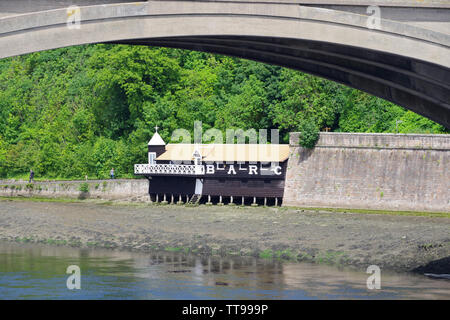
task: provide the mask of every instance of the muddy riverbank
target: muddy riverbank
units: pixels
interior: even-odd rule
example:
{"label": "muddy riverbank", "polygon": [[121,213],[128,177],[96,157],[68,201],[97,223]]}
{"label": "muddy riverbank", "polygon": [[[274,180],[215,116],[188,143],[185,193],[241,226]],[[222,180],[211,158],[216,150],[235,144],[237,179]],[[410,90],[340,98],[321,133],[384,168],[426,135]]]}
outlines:
{"label": "muddy riverbank", "polygon": [[386,269],[398,271],[414,271],[437,273],[450,273],[450,219],[437,217],[403,216],[300,210],[292,208],[262,208],[219,206],[201,206],[197,207],[139,204],[130,205],[120,204],[103,204],[92,202],[74,203],[52,202],[12,201],[1,199],[0,204],[0,240],[43,243],[81,247],[100,247],[121,250],[145,251],[158,250],[191,253],[199,255],[252,256],[269,259],[282,259],[296,261],[309,261],[325,264],[351,266],[360,269],[374,264]]}

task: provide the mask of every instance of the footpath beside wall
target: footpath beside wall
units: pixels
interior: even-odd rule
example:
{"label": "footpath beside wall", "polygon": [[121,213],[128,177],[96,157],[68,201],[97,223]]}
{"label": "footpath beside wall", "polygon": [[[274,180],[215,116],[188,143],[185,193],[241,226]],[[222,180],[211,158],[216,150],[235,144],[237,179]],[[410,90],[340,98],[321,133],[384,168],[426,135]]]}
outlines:
{"label": "footpath beside wall", "polygon": [[290,133],[290,154],[287,171],[283,204],[289,206],[332,207],[374,209],[450,212],[450,135],[383,134],[321,133],[316,147],[311,150],[301,148],[298,143],[299,133]]}
{"label": "footpath beside wall", "polygon": [[[26,181],[18,181],[6,180],[0,181],[0,196],[46,197],[51,198],[73,198],[84,199],[89,198],[94,199],[117,200],[121,199],[126,200],[132,200],[132,198],[141,197],[148,195],[148,179],[115,179],[113,180],[99,180],[77,181],[60,181],[38,182],[31,184]],[[88,186],[88,192],[82,192],[82,187],[86,182]]]}

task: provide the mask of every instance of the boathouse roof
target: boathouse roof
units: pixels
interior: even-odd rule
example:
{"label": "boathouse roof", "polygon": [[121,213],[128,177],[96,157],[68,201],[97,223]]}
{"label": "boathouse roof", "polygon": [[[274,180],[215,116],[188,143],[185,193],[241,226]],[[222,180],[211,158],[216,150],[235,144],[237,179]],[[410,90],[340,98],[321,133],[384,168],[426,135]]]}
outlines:
{"label": "boathouse roof", "polygon": [[166,151],[159,156],[156,160],[160,160],[183,161],[192,160],[194,152],[198,151],[202,157],[202,161],[209,162],[216,162],[220,161],[227,162],[282,162],[288,159],[289,155],[289,144],[202,144],[168,144],[166,147]]}

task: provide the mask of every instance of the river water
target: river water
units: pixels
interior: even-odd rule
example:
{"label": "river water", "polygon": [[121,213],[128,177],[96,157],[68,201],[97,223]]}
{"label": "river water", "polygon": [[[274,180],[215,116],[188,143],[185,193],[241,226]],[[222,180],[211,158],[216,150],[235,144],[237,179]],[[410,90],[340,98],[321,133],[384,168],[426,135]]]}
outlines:
{"label": "river water", "polygon": [[[0,242],[0,299],[349,299],[450,299],[450,281],[432,279],[419,275],[381,272],[381,289],[367,290],[366,281],[369,275],[363,270],[359,272],[306,263],[291,263],[249,258],[223,259],[219,258],[203,258],[175,253],[140,253],[95,249],[86,249],[30,244],[4,243]],[[69,276],[66,272],[69,265],[77,265],[80,269],[81,289],[68,290],[66,283]]]}

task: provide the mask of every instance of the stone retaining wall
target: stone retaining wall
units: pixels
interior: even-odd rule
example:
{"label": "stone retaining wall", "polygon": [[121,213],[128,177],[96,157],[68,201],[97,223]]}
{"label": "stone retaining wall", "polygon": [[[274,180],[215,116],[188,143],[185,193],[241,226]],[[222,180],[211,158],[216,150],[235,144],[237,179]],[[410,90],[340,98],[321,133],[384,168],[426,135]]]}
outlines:
{"label": "stone retaining wall", "polygon": [[294,206],[358,208],[369,209],[432,211],[450,211],[450,135],[382,134],[322,133],[316,147],[310,150],[299,147],[298,141],[299,133],[290,133],[290,150],[283,205]]}
{"label": "stone retaining wall", "polygon": [[[114,180],[100,180],[78,181],[60,181],[38,182],[30,184],[26,181],[0,180],[0,196],[46,197],[53,198],[77,198],[82,199],[89,198],[111,200],[116,200],[120,199],[127,200],[138,197],[142,197],[148,195],[148,179],[116,179]],[[87,182],[87,192],[85,191]]]}

